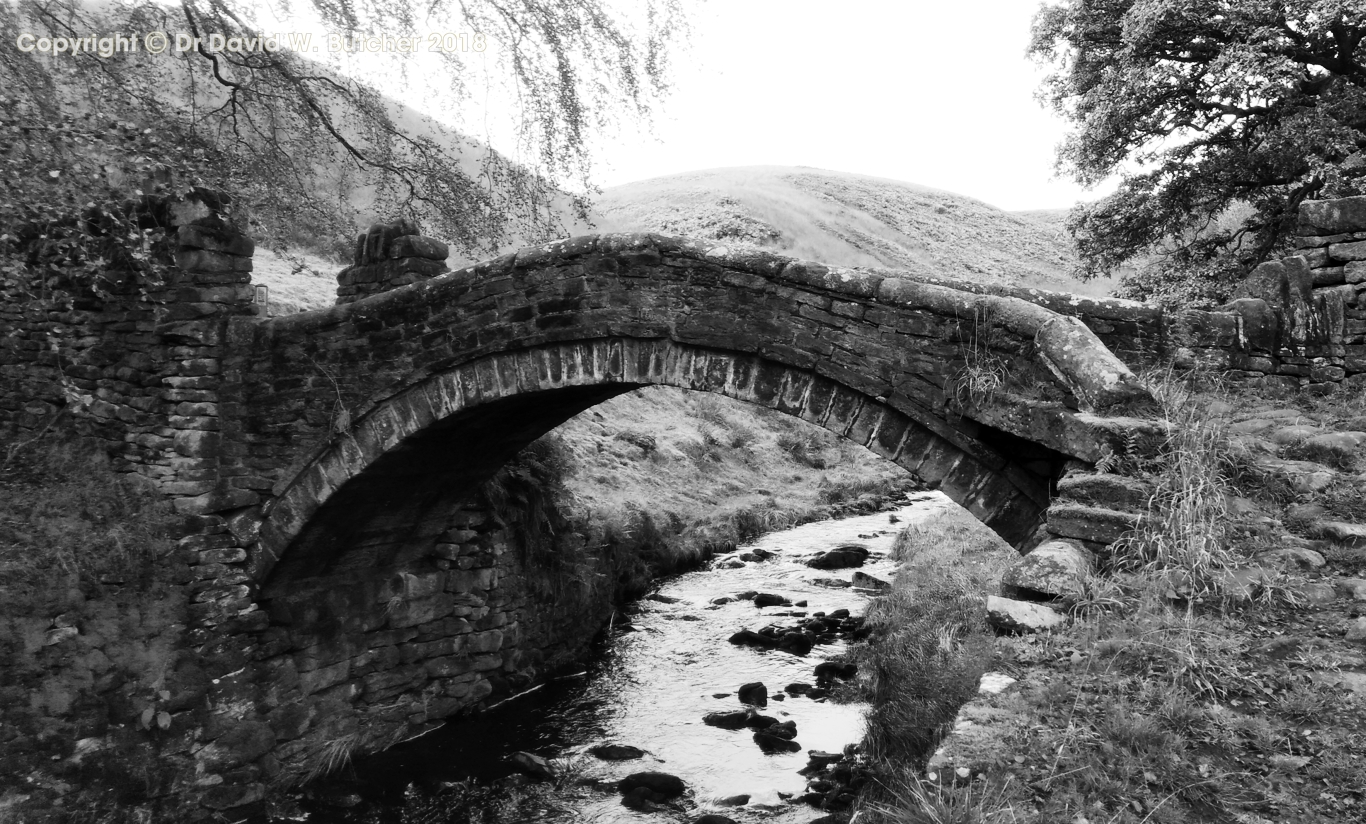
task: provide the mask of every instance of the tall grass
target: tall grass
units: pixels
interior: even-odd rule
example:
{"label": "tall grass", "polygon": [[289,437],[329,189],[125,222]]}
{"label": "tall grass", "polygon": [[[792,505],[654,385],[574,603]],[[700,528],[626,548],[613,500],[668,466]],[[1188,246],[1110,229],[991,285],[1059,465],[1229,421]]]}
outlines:
{"label": "tall grass", "polygon": [[877,783],[863,793],[860,822],[897,822],[975,821],[988,819],[962,817],[963,803],[925,790],[914,776],[921,772],[940,741],[951,728],[959,708],[976,694],[980,678],[993,661],[992,635],[985,619],[984,597],[995,589],[1013,551],[965,512],[955,512],[930,522],[914,522],[899,535],[892,553],[903,563],[891,593],[870,605],[866,620],[872,631],[869,639],[850,651],[859,668],[858,696],[872,704],[865,720],[864,750]]}
{"label": "tall grass", "polygon": [[1197,403],[1191,385],[1165,373],[1147,384],[1162,412],[1167,432],[1153,474],[1155,490],[1138,528],[1115,545],[1112,551],[1123,566],[1151,571],[1171,570],[1180,573],[1194,593],[1219,591],[1224,579],[1219,572],[1234,566],[1238,557],[1231,544],[1227,503],[1230,486],[1228,475],[1234,463],[1223,426]]}

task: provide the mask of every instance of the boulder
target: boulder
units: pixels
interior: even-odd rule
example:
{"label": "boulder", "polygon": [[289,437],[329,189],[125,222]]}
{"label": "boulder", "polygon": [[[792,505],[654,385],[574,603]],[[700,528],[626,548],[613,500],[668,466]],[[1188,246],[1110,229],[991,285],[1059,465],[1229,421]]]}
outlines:
{"label": "boulder", "polygon": [[769,725],[763,730],[770,734],[788,740],[795,740],[797,733],[797,727],[795,721],[790,720],[785,722]]}
{"label": "boulder", "polygon": [[1358,578],[1345,578],[1339,579],[1336,583],[1337,589],[1341,596],[1347,598],[1357,601],[1366,601],[1366,579]]}
{"label": "boulder", "polygon": [[1264,552],[1257,555],[1256,560],[1260,565],[1285,570],[1309,571],[1321,568],[1326,564],[1324,557],[1318,552],[1312,549],[1301,547],[1285,547]]}
{"label": "boulder", "polygon": [[1366,617],[1358,617],[1349,622],[1347,628],[1345,638],[1349,641],[1366,641]]}
{"label": "boulder", "polygon": [[735,730],[741,729],[747,726],[751,716],[749,712],[742,710],[724,711],[709,713],[703,717],[704,724],[724,729]]}
{"label": "boulder", "polygon": [[870,553],[865,546],[858,544],[844,544],[825,552],[821,553],[806,561],[806,566],[817,569],[828,570],[863,566]]}
{"label": "boulder", "polygon": [[1079,596],[1083,593],[1085,581],[1094,565],[1094,556],[1077,541],[1058,539],[1047,541],[1013,564],[1002,577],[1003,592],[1009,595],[1013,592],[1023,591],[1057,597]]}
{"label": "boulder", "polygon": [[636,747],[626,745],[604,744],[591,747],[589,752],[599,759],[612,761],[633,760],[643,757],[644,751]]}
{"label": "boulder", "polygon": [[754,732],[753,739],[763,752],[770,754],[796,752],[801,751],[801,745],[795,741],[776,735],[769,731],[763,730]]}
{"label": "boulder", "polygon": [[1320,521],[1315,523],[1313,528],[1317,536],[1351,548],[1366,548],[1366,525],[1340,521]]}
{"label": "boulder", "polygon": [[644,788],[656,795],[662,796],[667,799],[679,797],[684,793],[686,786],[682,779],[670,774],[659,772],[648,771],[630,774],[618,782],[618,790],[624,794],[628,794],[640,788]]}
{"label": "boulder", "polygon": [[742,703],[754,706],[762,707],[767,705],[768,692],[766,686],[761,682],[752,682],[741,685],[738,690],[738,699]]}
{"label": "boulder", "polygon": [[1066,618],[1056,611],[1044,605],[994,596],[989,596],[987,600],[987,613],[988,621],[992,626],[1004,631],[1029,633],[1056,628],[1066,623]]}
{"label": "boulder", "polygon": [[556,774],[553,765],[545,758],[528,752],[520,751],[507,757],[506,761],[520,772],[536,780],[544,781],[553,780]]}
{"label": "boulder", "polygon": [[814,669],[814,675],[818,681],[828,681],[833,679],[848,680],[854,677],[857,672],[857,665],[853,663],[848,663],[829,661],[818,663]]}
{"label": "boulder", "polygon": [[852,586],[866,589],[881,591],[891,589],[891,583],[861,571],[855,571],[851,577],[851,582]]}
{"label": "boulder", "polygon": [[774,639],[752,630],[742,630],[735,633],[728,639],[730,643],[738,645],[744,645],[758,647],[767,649],[776,646],[777,641]]}
{"label": "boulder", "polygon": [[1322,434],[1322,430],[1315,426],[1301,424],[1283,427],[1271,433],[1268,437],[1272,442],[1282,446],[1301,442],[1317,435]]}
{"label": "boulder", "polygon": [[716,814],[705,814],[695,820],[694,824],[738,824],[735,820],[728,817]]}
{"label": "boulder", "polygon": [[1307,581],[1294,586],[1293,591],[1299,600],[1310,605],[1321,606],[1332,603],[1337,598],[1337,590],[1332,583],[1324,581]]}
{"label": "boulder", "polygon": [[782,596],[770,593],[759,593],[754,596],[753,601],[756,607],[760,608],[770,606],[792,606],[792,602]]}
{"label": "boulder", "polygon": [[805,655],[809,653],[815,642],[804,633],[799,631],[790,631],[779,637],[777,645],[778,649],[797,655]]}
{"label": "boulder", "polygon": [[1269,457],[1263,457],[1255,460],[1255,465],[1264,472],[1284,479],[1298,493],[1312,493],[1321,491],[1333,483],[1336,473],[1331,469],[1321,464],[1310,461],[1289,460]]}

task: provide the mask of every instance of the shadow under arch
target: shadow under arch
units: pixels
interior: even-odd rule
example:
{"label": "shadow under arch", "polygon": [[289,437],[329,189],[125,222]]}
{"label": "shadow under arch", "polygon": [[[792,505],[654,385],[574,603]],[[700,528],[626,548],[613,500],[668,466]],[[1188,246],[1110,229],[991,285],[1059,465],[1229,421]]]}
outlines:
{"label": "shadow under arch", "polygon": [[296,580],[367,568],[378,568],[425,556],[435,544],[447,510],[462,501],[526,445],[568,419],[605,400],[647,385],[662,385],[714,393],[773,409],[819,425],[892,461],[957,502],[1013,545],[1023,544],[1041,522],[1052,485],[1068,457],[1048,447],[964,418],[952,424],[909,401],[893,406],[816,373],[751,354],[682,344],[668,339],[611,337],[584,341],[560,342],[488,355],[428,377],[376,404],[344,433],[334,436],[317,450],[269,508],[249,562],[249,572],[268,597]]}

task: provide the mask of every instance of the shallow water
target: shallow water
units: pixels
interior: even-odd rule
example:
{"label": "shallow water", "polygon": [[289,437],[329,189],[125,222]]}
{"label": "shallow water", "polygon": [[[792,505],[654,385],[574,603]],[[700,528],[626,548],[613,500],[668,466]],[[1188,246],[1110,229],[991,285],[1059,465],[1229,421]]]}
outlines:
{"label": "shallow water", "polygon": [[[608,640],[586,670],[510,700],[475,718],[465,719],[357,765],[369,805],[346,816],[349,820],[460,821],[471,819],[468,812],[441,814],[440,797],[401,789],[408,786],[435,787],[463,781],[494,782],[512,772],[502,759],[520,749],[558,760],[585,778],[608,782],[647,769],[681,776],[690,789],[696,815],[718,811],[738,820],[806,823],[822,814],[803,804],[789,804],[782,798],[804,793],[807,750],[837,751],[862,739],[864,706],[795,696],[773,700],[789,682],[814,683],[814,665],[845,650],[844,642],[817,646],[806,656],[734,645],[727,640],[735,631],[796,622],[800,616],[843,609],[862,616],[873,593],[864,590],[823,586],[818,579],[850,580],[854,569],[816,570],[804,565],[813,555],[843,543],[861,543],[873,553],[860,571],[888,581],[896,566],[887,556],[897,533],[908,524],[941,513],[948,500],[936,493],[919,493],[897,511],[813,523],[769,535],[711,563],[708,568],[666,580],[655,593],[676,603],[642,599],[617,618]],[[734,692],[742,683],[766,683],[771,698],[764,714],[796,722],[801,752],[766,756],[753,741],[751,730],[730,731],[702,724],[706,713],[742,708]],[[487,820],[627,822],[669,820],[669,816],[638,813],[621,806],[619,794],[573,782],[545,807],[478,816]],[[749,599],[713,606],[712,600],[748,590],[778,594],[807,606],[757,608]],[[647,751],[643,759],[618,762],[601,761],[586,751],[599,743],[629,744]],[[778,553],[772,558],[727,570],[726,561],[755,547]],[[716,800],[742,794],[752,796],[747,806],[718,808]],[[340,820],[320,810],[310,820]]]}

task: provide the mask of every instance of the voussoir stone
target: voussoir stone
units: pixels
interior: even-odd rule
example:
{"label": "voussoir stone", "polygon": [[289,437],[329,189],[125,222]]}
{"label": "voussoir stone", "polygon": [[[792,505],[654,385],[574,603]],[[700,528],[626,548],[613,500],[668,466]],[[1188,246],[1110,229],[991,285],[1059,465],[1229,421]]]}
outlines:
{"label": "voussoir stone", "polygon": [[1002,577],[1003,592],[1008,595],[1014,590],[1026,590],[1057,597],[1076,596],[1082,593],[1085,579],[1094,565],[1094,556],[1076,541],[1064,540],[1050,540],[1042,544],[1013,564]]}
{"label": "voussoir stone", "polygon": [[989,596],[987,600],[987,615],[989,623],[996,628],[1011,632],[1036,632],[1061,626],[1067,622],[1065,616],[1048,606],[996,596]]}

